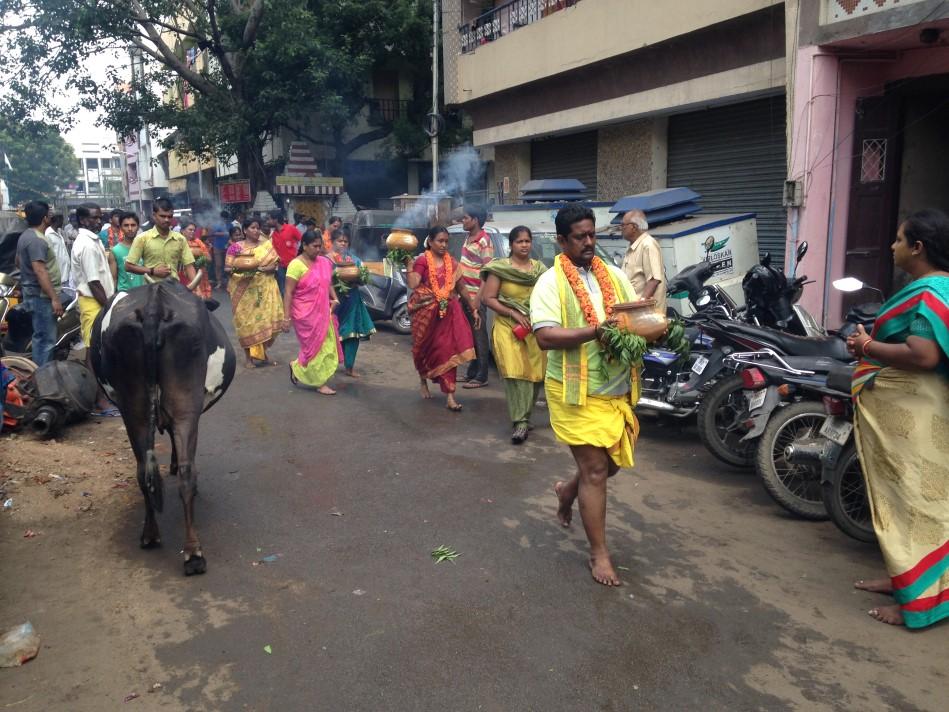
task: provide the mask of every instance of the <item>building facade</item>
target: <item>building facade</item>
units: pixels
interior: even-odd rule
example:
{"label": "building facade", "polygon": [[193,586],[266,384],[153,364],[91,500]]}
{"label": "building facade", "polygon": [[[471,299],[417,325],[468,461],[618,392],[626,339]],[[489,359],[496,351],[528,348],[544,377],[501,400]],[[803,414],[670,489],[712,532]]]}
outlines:
{"label": "building facade", "polygon": [[789,190],[797,194],[789,211],[789,245],[807,239],[810,249],[800,269],[818,281],[805,291],[804,304],[834,326],[849,302],[872,300],[871,292],[847,297],[831,288],[833,280],[849,274],[890,295],[906,278],[893,268],[890,247],[899,222],[914,211],[931,206],[949,212],[949,176],[944,159],[949,149],[949,3],[932,0],[802,0],[788,4],[788,26],[798,28],[793,49],[789,54]]}
{"label": "building facade", "polygon": [[97,141],[79,141],[74,143],[73,147],[78,159],[77,173],[74,181],[64,192],[65,204],[70,208],[85,202],[94,202],[105,208],[117,208],[125,205],[125,193],[123,179],[123,155],[117,151],[115,146],[105,146]]}
{"label": "building facade", "polygon": [[492,177],[500,202],[516,202],[525,181],[540,178],[577,178],[587,186],[589,199],[612,201],[626,195],[669,186],[687,186],[701,194],[705,212],[756,212],[761,248],[783,255],[787,229],[782,193],[786,170],[786,48],[784,3],[767,0],[728,0],[654,3],[643,0],[518,0],[500,3],[487,12],[468,0],[444,0],[445,103],[461,106],[472,119],[474,143],[492,163]]}

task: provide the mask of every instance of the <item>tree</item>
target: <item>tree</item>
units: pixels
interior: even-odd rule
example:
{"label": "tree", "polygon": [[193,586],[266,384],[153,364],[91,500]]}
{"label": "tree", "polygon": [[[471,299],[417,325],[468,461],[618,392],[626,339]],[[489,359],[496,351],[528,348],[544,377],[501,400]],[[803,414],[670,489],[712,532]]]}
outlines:
{"label": "tree", "polygon": [[[333,147],[337,165],[356,148],[391,134],[394,121],[380,120],[356,137],[348,132],[365,106],[372,72],[380,69],[430,75],[431,0],[98,0],[0,0],[0,36],[6,49],[0,55],[0,71],[11,78],[2,110],[20,118],[39,108],[55,120],[69,123],[69,108],[45,91],[51,79],[57,76],[86,107],[102,112],[102,122],[125,136],[145,126],[172,131],[164,145],[188,154],[224,159],[237,155],[240,174],[252,179],[253,189],[266,179],[262,148],[282,128]],[[128,49],[140,58],[132,77],[124,66],[113,68],[106,86],[97,86],[86,68],[89,54]]]}
{"label": "tree", "polygon": [[[56,128],[44,123],[33,121],[18,122],[12,121],[4,114],[0,113],[0,175],[8,184],[11,202],[15,204],[35,199],[53,200],[68,183],[75,181],[78,171],[78,163],[72,147],[66,143]],[[11,166],[7,168],[2,154],[6,154]]]}

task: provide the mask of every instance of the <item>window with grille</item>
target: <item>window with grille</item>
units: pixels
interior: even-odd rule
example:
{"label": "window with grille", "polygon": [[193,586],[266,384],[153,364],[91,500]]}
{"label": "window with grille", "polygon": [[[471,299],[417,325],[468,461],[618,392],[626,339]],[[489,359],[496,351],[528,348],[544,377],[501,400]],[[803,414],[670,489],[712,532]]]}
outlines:
{"label": "window with grille", "polygon": [[887,139],[865,139],[862,145],[860,183],[883,182],[885,174],[887,147]]}

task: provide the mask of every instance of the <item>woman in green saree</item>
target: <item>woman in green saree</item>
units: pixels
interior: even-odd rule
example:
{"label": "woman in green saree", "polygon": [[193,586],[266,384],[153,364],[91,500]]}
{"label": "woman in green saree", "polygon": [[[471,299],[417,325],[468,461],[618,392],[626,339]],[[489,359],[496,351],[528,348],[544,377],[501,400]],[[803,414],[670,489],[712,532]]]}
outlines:
{"label": "woman in green saree", "polygon": [[492,331],[492,350],[504,383],[507,402],[513,429],[511,439],[514,444],[524,443],[528,436],[532,411],[544,379],[546,364],[545,354],[538,346],[530,324],[530,297],[537,279],[547,269],[541,261],[531,259],[532,233],[526,226],[517,226],[509,233],[510,257],[492,260],[483,269],[481,275],[483,282],[481,298],[484,304],[496,313]]}
{"label": "woman in green saree", "polygon": [[949,217],[937,210],[924,210],[910,216],[899,228],[892,250],[895,265],[909,274],[913,280],[882,306],[870,336],[860,327],[847,345],[860,361],[854,376],[856,442],[866,482],[875,531],[890,578],[855,583],[858,589],[892,595],[896,604],[872,608],[868,613],[881,622],[921,629],[949,616],[949,433]]}

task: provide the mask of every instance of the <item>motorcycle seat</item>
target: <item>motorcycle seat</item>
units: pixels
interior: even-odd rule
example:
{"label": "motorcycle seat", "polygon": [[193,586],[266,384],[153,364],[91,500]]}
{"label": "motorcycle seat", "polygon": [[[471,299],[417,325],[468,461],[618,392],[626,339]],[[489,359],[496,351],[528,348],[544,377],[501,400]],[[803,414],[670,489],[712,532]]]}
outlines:
{"label": "motorcycle seat", "polygon": [[848,394],[851,392],[851,386],[854,368],[841,366],[832,370],[828,373],[826,383],[828,388]]}
{"label": "motorcycle seat", "polygon": [[743,334],[756,341],[770,343],[778,350],[788,355],[793,356],[825,357],[847,363],[851,362],[853,358],[846,348],[846,343],[843,339],[834,336],[822,337],[806,337],[793,335],[773,329],[747,324],[731,323],[728,330],[739,335]]}

